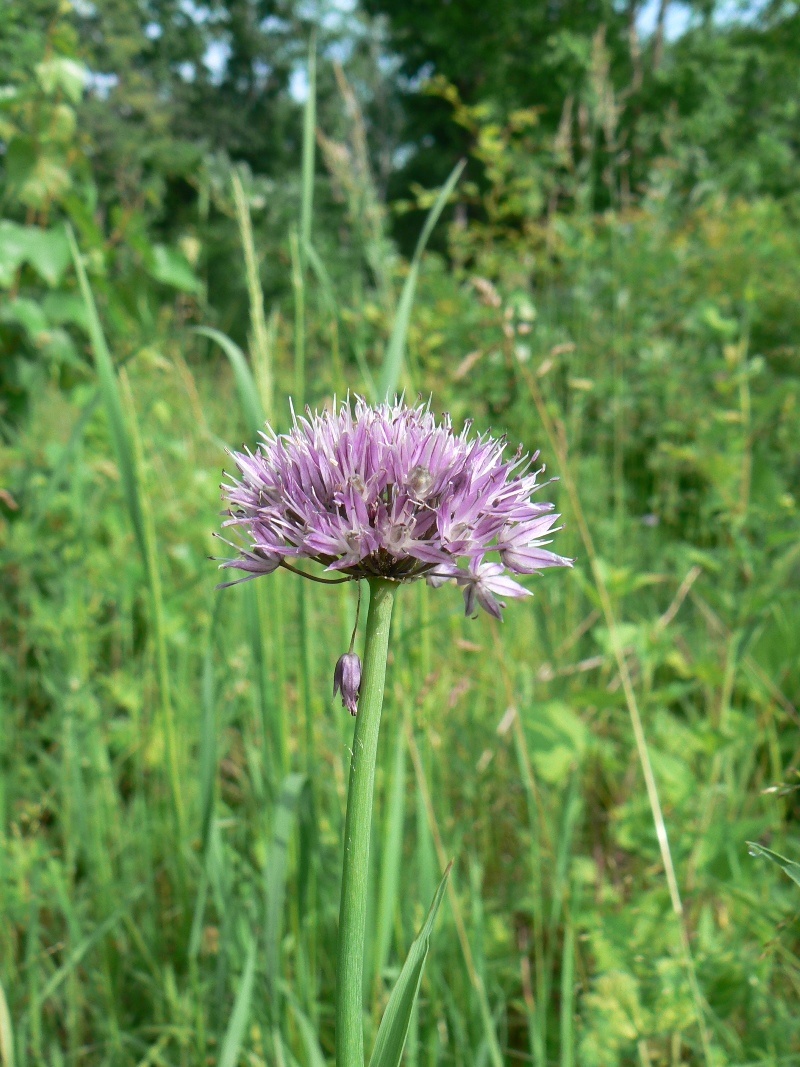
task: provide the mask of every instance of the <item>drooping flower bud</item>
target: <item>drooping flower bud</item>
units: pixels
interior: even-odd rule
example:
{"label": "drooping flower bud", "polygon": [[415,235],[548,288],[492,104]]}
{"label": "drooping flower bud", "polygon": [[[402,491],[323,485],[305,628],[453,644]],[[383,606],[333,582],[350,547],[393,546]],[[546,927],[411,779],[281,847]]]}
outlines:
{"label": "drooping flower bud", "polygon": [[335,667],[333,696],[341,692],[343,707],[347,708],[354,717],[357,713],[357,704],[361,680],[361,661],[357,653],[349,652],[340,657]]}

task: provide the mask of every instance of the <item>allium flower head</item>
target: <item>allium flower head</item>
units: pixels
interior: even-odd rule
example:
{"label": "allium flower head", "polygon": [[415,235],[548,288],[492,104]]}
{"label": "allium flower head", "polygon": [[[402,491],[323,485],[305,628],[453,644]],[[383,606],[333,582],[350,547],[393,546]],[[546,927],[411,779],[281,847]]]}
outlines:
{"label": "allium flower head", "polygon": [[470,423],[456,435],[446,414],[438,424],[427,403],[409,407],[402,402],[372,406],[357,397],[353,410],[347,401],[334,410],[296,417],[290,433],[279,435],[267,427],[256,452],[231,453],[240,474],[221,487],[230,508],[225,526],[238,528],[244,544],[233,544],[240,555],[220,565],[246,572],[245,581],[303,559],[312,560],[345,580],[378,577],[401,582],[425,578],[434,586],[452,580],[463,587],[467,612],[472,613],[476,603],[499,619],[504,602],[498,597],[523,597],[531,593],[507,574],[532,574],[552,566],[571,566],[572,561],[544,549],[559,517],[551,503],[533,501],[533,495],[542,487],[533,464],[539,454],[505,456],[505,440],[484,435],[470,436]]}

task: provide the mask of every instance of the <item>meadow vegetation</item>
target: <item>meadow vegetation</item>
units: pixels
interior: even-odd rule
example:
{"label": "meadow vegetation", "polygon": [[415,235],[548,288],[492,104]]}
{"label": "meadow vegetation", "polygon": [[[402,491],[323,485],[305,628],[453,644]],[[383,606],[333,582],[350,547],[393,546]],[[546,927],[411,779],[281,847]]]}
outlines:
{"label": "meadow vegetation", "polygon": [[[220,473],[227,446],[252,445],[264,417],[286,430],[293,402],[319,407],[351,391],[377,400],[388,383],[541,454],[564,525],[556,548],[577,560],[573,571],[532,580],[535,598],[510,605],[502,622],[466,619],[456,590],[406,587],[397,598],[378,770],[365,998],[369,1049],[390,988],[449,860],[454,860],[404,1058],[409,1067],[772,1065],[800,1063],[800,866],[800,723],[798,502],[800,498],[800,224],[792,194],[753,173],[793,174],[782,127],[767,108],[744,187],[742,157],[707,133],[719,180],[698,166],[699,118],[658,147],[647,121],[633,180],[619,134],[633,105],[614,88],[614,38],[581,26],[585,80],[554,119],[511,92],[488,103],[442,72],[423,87],[470,156],[423,256],[406,256],[439,192],[408,182],[401,197],[386,201],[368,103],[312,40],[304,110],[280,95],[280,114],[297,149],[270,175],[231,145],[191,155],[164,118],[164,144],[181,157],[107,190],[109,152],[126,159],[122,129],[102,140],[103,99],[85,85],[86,51],[71,8],[45,5],[41,40],[20,16],[0,32],[17,71],[0,101],[0,391],[0,1065],[321,1066],[332,1061],[336,929],[351,718],[331,696],[334,663],[349,644],[356,603],[350,587],[318,588],[285,573],[215,592]],[[758,43],[775,67],[792,49],[768,24]],[[682,40],[672,70],[697,61],[700,45]]]}

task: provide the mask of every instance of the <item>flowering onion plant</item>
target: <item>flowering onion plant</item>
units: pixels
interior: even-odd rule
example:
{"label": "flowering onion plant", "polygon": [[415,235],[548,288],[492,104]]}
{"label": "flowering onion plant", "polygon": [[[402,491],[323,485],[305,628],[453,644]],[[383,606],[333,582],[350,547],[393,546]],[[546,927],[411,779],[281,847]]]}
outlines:
{"label": "flowering onion plant", "polygon": [[[457,435],[446,415],[438,424],[428,405],[408,406],[401,401],[371,406],[358,397],[353,407],[346,401],[337,409],[295,418],[290,433],[278,435],[268,427],[256,452],[231,453],[239,472],[221,487],[229,508],[224,526],[238,535],[239,543],[227,541],[239,554],[220,565],[245,573],[228,586],[285,568],[312,580],[333,583],[367,580],[370,591],[363,666],[352,645],[336,664],[333,689],[356,718],[346,817],[336,996],[336,1067],[363,1067],[362,983],[372,797],[391,617],[395,593],[401,584],[421,579],[436,587],[450,582],[462,587],[468,615],[479,606],[499,620],[507,598],[527,597],[531,592],[512,577],[570,565],[571,561],[544,548],[558,518],[553,504],[534,500],[543,468],[520,450],[507,459],[505,441],[485,435],[470,436],[470,423]],[[385,1013],[371,1062],[398,1063],[408,1025],[400,1017],[412,998],[400,994],[408,961]],[[303,559],[320,565],[329,577],[303,571],[296,565]]]}

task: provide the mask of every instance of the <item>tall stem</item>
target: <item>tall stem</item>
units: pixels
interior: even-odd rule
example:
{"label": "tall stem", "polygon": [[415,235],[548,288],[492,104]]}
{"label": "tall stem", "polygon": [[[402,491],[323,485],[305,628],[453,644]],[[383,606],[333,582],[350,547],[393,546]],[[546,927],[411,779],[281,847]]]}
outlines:
{"label": "tall stem", "polygon": [[363,968],[370,840],[375,770],[392,609],[397,585],[380,579],[371,579],[369,612],[367,617],[363,670],[352,753],[345,827],[343,872],[339,921],[336,988],[336,1067],[364,1067],[363,1026]]}

